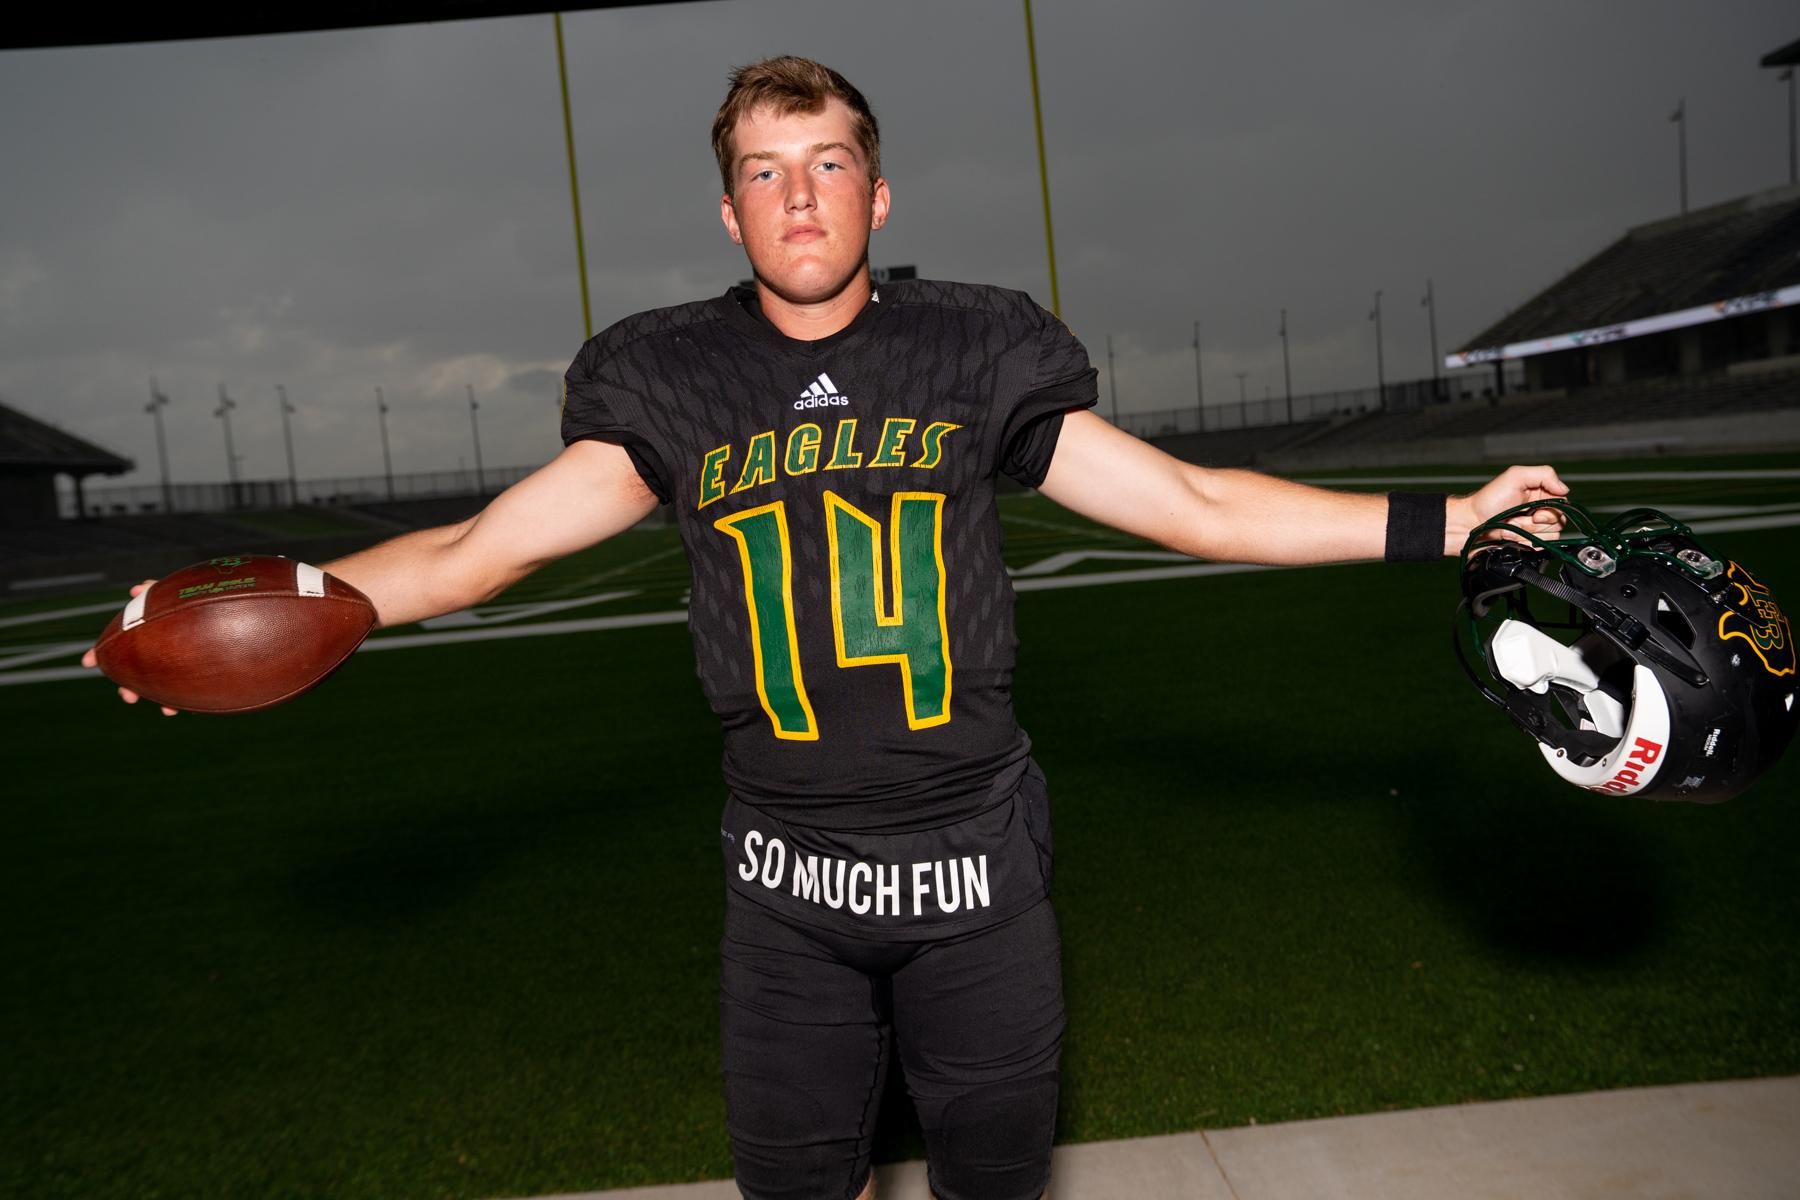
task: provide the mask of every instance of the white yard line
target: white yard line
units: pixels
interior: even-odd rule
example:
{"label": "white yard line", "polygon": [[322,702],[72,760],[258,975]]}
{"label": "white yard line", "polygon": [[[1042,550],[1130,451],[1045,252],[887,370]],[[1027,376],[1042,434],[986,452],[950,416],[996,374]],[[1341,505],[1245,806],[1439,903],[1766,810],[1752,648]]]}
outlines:
{"label": "white yard line", "polygon": [[[1682,470],[1648,472],[1559,472],[1562,479],[1570,483],[1603,482],[1711,481],[1773,479],[1800,479],[1800,468],[1759,468],[1755,469]],[[1300,474],[1292,478],[1321,486],[1422,484],[1478,484],[1487,482],[1492,475],[1468,474],[1390,476],[1312,476]]]}
{"label": "white yard line", "polygon": [[683,554],[685,548],[678,543],[673,546],[613,567],[603,569],[546,590],[545,597],[553,597],[578,589],[583,589],[637,570],[650,563]]}
{"label": "white yard line", "polygon": [[1800,513],[1789,512],[1690,522],[1690,528],[1697,533],[1711,533],[1762,530],[1792,526],[1800,523]]}
{"label": "white yard line", "polygon": [[1082,562],[1090,560],[1119,561],[1153,561],[1174,562],[1187,561],[1190,556],[1168,551],[1077,550],[1058,553],[1032,564],[1008,570],[1013,577],[1054,575]]}
{"label": "white yard line", "polygon": [[71,608],[31,613],[13,617],[0,618],[0,628],[11,627],[60,619],[67,617],[87,615],[105,612],[116,612],[122,610],[125,605],[125,599],[120,601],[86,605]]}
{"label": "white yard line", "polygon": [[562,600],[484,605],[422,620],[419,625],[428,630],[498,625],[575,608],[604,603],[637,595],[637,590],[619,590],[588,595]]}
{"label": "white yard line", "polygon": [[387,636],[366,640],[360,648],[362,652],[552,635],[593,632],[614,629],[685,623],[687,619],[686,610],[678,610],[538,623],[530,625],[492,627]]}
{"label": "white yard line", "polygon": [[1061,533],[1078,535],[1086,537],[1101,537],[1128,540],[1136,540],[1133,536],[1101,527],[1091,526],[1081,526],[1024,516],[1008,511],[1003,511],[1001,518],[1003,524],[1013,523],[1051,530]]}
{"label": "white yard line", "polygon": [[78,656],[86,650],[91,643],[86,641],[72,641],[34,646],[23,646],[0,649],[0,679],[5,677],[3,673],[17,666],[52,660],[72,654]]}
{"label": "white yard line", "polygon": [[[361,651],[405,649],[479,641],[589,633],[610,630],[686,623],[685,609],[582,619],[373,637],[362,645]],[[1031,575],[1013,580],[1014,591],[1021,593],[1290,569],[1252,564],[1188,562],[1164,566],[1068,575]],[[1800,511],[1764,513],[1696,522],[1691,527],[1698,533],[1733,532],[1785,528],[1800,525]],[[90,678],[96,678],[95,673],[79,667],[0,671],[0,686]],[[67,643],[54,647],[36,647],[10,662],[41,661],[85,649],[85,643]],[[1052,559],[1121,558],[1120,552],[1095,551],[1074,557],[1059,554]],[[1166,556],[1166,552],[1130,552],[1132,556]]]}
{"label": "white yard line", "polygon": [[[1287,569],[1292,567],[1255,564],[1207,563],[1191,561],[1183,565],[1143,569],[1019,579],[1013,585],[1016,592],[1056,590],[1122,583],[1149,582],[1174,579]],[[1350,563],[1322,564],[1329,566],[1355,565]]]}

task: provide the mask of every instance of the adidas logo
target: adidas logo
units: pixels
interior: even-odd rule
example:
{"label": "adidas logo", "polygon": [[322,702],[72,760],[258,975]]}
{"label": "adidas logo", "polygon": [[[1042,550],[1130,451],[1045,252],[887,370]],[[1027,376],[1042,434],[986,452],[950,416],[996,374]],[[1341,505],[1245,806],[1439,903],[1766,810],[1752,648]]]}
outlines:
{"label": "adidas logo", "polygon": [[800,395],[794,406],[796,410],[835,406],[844,406],[848,404],[848,398],[842,394],[826,373],[822,373]]}

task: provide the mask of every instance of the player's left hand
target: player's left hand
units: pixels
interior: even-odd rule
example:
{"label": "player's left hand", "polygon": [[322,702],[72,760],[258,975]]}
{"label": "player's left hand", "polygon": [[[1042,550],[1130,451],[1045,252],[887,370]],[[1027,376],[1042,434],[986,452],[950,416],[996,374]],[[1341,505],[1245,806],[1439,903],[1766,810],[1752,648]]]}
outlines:
{"label": "player's left hand", "polygon": [[[1446,554],[1458,554],[1471,529],[1507,509],[1541,499],[1567,497],[1569,488],[1549,465],[1515,466],[1510,467],[1472,494],[1448,498],[1446,513]],[[1555,538],[1563,525],[1563,514],[1553,509],[1537,509],[1510,522],[1539,537]]]}

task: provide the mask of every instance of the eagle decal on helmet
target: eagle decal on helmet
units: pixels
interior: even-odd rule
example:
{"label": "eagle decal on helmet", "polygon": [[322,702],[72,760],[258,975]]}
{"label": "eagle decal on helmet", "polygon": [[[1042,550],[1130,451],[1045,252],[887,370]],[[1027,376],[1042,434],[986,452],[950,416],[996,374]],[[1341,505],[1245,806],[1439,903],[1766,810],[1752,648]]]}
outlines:
{"label": "eagle decal on helmet", "polygon": [[1796,670],[1796,654],[1790,625],[1771,592],[1740,564],[1732,560],[1725,576],[1731,587],[1725,600],[1728,610],[1721,614],[1718,625],[1719,639],[1738,638],[1748,642],[1769,673],[1776,676],[1794,675]]}

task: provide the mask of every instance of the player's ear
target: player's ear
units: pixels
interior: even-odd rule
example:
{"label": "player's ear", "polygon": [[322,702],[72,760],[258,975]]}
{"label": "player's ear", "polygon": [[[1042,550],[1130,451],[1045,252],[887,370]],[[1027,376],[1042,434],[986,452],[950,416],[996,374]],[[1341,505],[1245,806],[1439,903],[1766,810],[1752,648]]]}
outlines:
{"label": "player's ear", "polygon": [[720,216],[727,232],[733,242],[741,245],[743,241],[741,231],[736,216],[732,198],[729,193],[724,193],[721,198]]}
{"label": "player's ear", "polygon": [[871,230],[879,230],[885,223],[888,217],[891,199],[886,178],[877,178],[873,187],[871,225]]}

